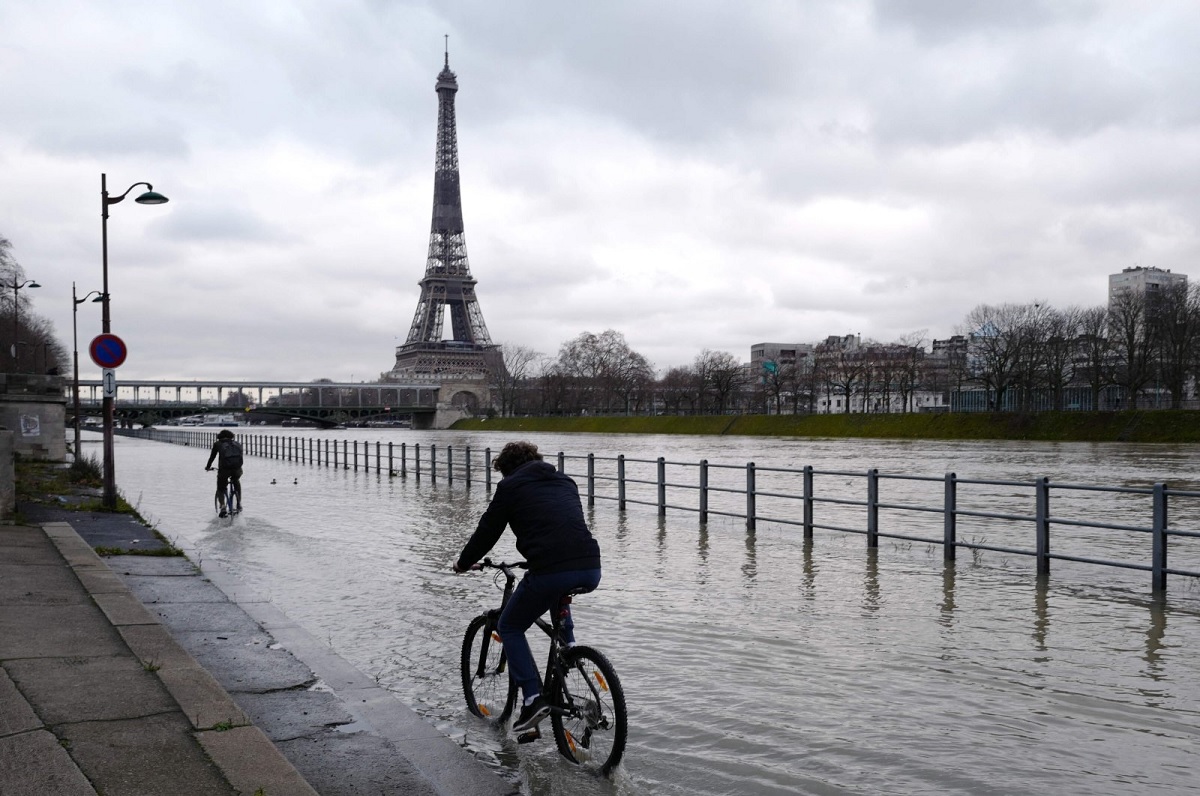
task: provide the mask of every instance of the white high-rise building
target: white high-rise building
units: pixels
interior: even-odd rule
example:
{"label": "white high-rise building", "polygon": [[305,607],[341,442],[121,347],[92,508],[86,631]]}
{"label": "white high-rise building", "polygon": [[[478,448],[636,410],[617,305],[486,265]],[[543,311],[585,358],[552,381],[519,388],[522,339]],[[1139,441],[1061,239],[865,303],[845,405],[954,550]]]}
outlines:
{"label": "white high-rise building", "polygon": [[1109,293],[1108,300],[1110,309],[1117,297],[1134,291],[1151,296],[1160,295],[1164,289],[1177,284],[1186,286],[1188,278],[1185,274],[1172,273],[1169,269],[1165,270],[1154,267],[1135,266],[1123,269],[1121,273],[1109,275]]}

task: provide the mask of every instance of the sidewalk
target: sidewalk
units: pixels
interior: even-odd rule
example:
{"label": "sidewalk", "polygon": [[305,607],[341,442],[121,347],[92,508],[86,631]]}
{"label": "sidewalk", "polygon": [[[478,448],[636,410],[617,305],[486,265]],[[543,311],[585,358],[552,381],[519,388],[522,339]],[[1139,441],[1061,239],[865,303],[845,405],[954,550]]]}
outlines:
{"label": "sidewalk", "polygon": [[236,794],[274,796],[386,794],[508,796],[518,790],[302,630],[270,604],[208,564],[202,574],[184,557],[127,555],[99,558],[92,548],[147,549],[166,546],[132,517],[22,505],[25,521],[41,525],[0,526],[0,792],[3,796],[162,794]]}

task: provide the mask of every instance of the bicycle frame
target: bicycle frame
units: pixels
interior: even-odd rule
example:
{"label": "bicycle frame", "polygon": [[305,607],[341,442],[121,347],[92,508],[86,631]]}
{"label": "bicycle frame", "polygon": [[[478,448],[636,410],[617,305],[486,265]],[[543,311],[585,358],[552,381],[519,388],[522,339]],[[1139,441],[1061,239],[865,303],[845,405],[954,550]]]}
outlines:
{"label": "bicycle frame", "polygon": [[[618,764],[624,749],[627,727],[624,697],[618,676],[603,654],[591,647],[566,645],[563,624],[575,593],[561,595],[549,621],[539,616],[533,621],[550,639],[543,679],[542,694],[549,706],[556,744],[563,756],[575,763],[592,762],[606,775]],[[486,559],[474,569],[497,568],[506,578],[500,607],[487,610],[470,622],[464,641],[462,661],[464,688],[469,710],[476,715],[502,723],[509,715],[517,689],[509,677],[506,652],[496,630],[499,618],[515,591],[517,568],[524,568],[524,563],[496,563]],[[541,732],[535,728],[518,736],[518,744],[541,738]],[[507,678],[507,692],[497,692],[494,685],[499,677]]]}

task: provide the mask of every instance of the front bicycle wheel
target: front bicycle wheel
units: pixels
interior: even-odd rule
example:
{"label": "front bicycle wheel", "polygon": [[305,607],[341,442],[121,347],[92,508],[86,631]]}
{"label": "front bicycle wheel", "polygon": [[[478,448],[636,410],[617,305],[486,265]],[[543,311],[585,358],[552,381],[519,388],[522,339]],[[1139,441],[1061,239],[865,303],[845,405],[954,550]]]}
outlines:
{"label": "front bicycle wheel", "polygon": [[562,710],[553,710],[551,718],[556,743],[561,754],[572,762],[596,768],[606,776],[619,764],[625,748],[628,730],[625,697],[619,678],[608,659],[601,652],[589,647],[577,646],[564,651],[565,677],[555,701]]}
{"label": "front bicycle wheel", "polygon": [[515,703],[516,687],[509,676],[507,660],[501,639],[488,614],[483,614],[472,620],[465,633],[461,656],[461,667],[463,690],[468,708],[472,714],[498,723],[507,719]]}

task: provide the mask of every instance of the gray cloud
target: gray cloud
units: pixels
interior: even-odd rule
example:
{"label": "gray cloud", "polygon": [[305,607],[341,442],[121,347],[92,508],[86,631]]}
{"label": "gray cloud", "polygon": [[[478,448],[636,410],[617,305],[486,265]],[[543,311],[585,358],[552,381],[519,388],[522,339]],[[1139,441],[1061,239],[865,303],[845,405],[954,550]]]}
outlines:
{"label": "gray cloud", "polygon": [[459,74],[458,130],[468,248],[482,308],[493,337],[551,353],[581,332],[615,328],[660,368],[688,362],[704,347],[747,356],[750,344],[771,339],[801,341],[854,332],[885,341],[921,328],[944,338],[977,303],[1043,299],[1059,305],[1103,302],[1107,274],[1136,262],[1186,272],[1200,253],[1200,137],[1196,136],[1200,10],[1182,0],[1145,4],[1077,0],[1008,3],[908,2],[614,2],[579,8],[535,3],[358,1],[280,6],[231,2],[122,3],[118,8],[66,0],[0,7],[0,87],[7,109],[0,121],[0,218],[27,271],[45,285],[35,300],[60,328],[70,328],[69,285],[99,286],[98,174],[117,184],[146,178],[172,200],[161,208],[115,207],[109,233],[115,323],[132,340],[126,378],[178,375],[369,378],[388,368],[412,318],[428,242],[437,105],[434,84],[449,33],[451,67]]}

